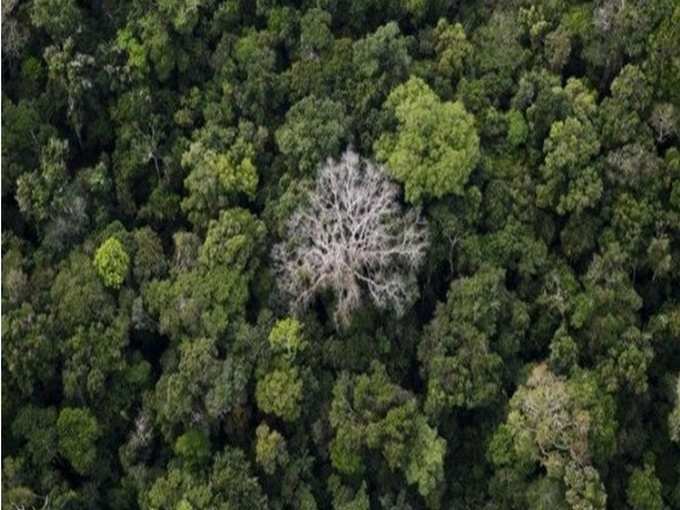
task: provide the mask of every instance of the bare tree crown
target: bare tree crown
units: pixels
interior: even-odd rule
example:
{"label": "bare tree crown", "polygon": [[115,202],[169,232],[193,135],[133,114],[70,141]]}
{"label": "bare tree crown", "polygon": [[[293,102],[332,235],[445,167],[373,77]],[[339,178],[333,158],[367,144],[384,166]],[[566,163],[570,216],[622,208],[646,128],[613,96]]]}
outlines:
{"label": "bare tree crown", "polygon": [[428,247],[427,228],[416,209],[403,213],[398,200],[400,188],[388,178],[383,168],[361,158],[349,148],[338,162],[329,158],[319,169],[315,187],[309,194],[308,202],[294,213],[287,223],[288,241],[275,246],[273,255],[278,273],[280,288],[292,298],[293,309],[304,309],[319,292],[332,291],[336,298],[335,319],[340,323],[347,323],[353,310],[359,306],[365,294],[380,308],[393,308],[399,316],[413,300],[417,294],[416,273]]}

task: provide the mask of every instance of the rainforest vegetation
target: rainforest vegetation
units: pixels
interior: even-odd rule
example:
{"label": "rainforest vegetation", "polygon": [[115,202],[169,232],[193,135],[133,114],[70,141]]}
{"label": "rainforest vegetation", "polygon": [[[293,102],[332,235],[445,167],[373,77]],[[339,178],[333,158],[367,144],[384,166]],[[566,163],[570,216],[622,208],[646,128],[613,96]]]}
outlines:
{"label": "rainforest vegetation", "polygon": [[9,510],[326,510],[680,510],[680,1],[671,0],[2,0],[2,508]]}

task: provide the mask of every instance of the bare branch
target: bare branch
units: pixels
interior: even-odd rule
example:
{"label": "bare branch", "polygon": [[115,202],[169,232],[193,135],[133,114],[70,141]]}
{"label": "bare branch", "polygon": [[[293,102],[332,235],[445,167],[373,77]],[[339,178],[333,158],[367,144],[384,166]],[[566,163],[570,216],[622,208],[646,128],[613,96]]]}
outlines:
{"label": "bare branch", "polygon": [[335,318],[338,322],[347,323],[352,311],[360,305],[366,293],[379,308],[393,307],[400,315],[415,296],[415,274],[423,259],[428,245],[426,224],[417,211],[402,212],[398,199],[400,188],[387,178],[384,169],[362,159],[350,149],[337,161],[330,159],[320,168],[315,189],[308,195],[308,204],[295,212],[288,222],[289,240],[274,247],[273,255],[279,275],[279,286],[293,301],[293,308],[304,309],[320,291],[333,290],[337,300]]}

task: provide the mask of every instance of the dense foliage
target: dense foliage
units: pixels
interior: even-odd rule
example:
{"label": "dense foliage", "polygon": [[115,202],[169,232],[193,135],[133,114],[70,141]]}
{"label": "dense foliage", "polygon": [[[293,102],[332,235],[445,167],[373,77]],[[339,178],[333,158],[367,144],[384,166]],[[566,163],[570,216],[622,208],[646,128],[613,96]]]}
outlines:
{"label": "dense foliage", "polygon": [[9,509],[303,509],[662,510],[680,508],[680,3],[676,0],[393,0],[2,0],[2,507]]}

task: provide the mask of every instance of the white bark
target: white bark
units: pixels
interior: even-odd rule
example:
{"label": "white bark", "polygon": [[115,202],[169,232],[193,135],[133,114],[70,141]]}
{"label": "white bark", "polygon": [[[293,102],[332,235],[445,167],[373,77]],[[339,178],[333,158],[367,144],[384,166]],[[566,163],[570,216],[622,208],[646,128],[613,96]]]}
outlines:
{"label": "white bark", "polygon": [[674,106],[669,103],[663,103],[655,106],[649,121],[657,134],[657,142],[662,143],[667,139],[678,133],[677,119]]}
{"label": "white bark", "polygon": [[353,310],[359,306],[365,294],[380,308],[392,307],[399,315],[413,299],[417,291],[415,273],[422,261],[428,245],[426,225],[415,209],[403,214],[398,201],[399,187],[389,180],[382,168],[360,158],[354,151],[348,149],[339,161],[329,160],[320,168],[315,188],[309,195],[307,204],[299,209],[288,221],[288,241],[275,246],[273,254],[279,277],[279,286],[292,299],[293,309],[302,310],[322,291],[333,290],[337,300],[335,318],[339,323],[347,323]]}

